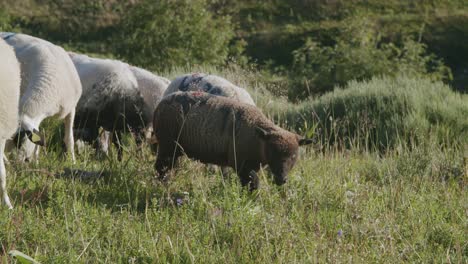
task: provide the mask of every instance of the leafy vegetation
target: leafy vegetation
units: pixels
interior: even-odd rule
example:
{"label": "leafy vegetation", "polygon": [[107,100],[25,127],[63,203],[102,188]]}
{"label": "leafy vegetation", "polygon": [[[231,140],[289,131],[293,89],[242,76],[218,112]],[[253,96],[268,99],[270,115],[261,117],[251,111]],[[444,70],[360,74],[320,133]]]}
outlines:
{"label": "leafy vegetation", "polygon": [[[467,258],[466,229],[466,207],[467,201],[462,149],[458,148],[445,149],[427,140],[427,145],[420,145],[414,149],[404,148],[379,155],[356,148],[351,153],[332,151],[318,152],[306,151],[292,172],[288,184],[281,188],[275,187],[266,170],[261,173],[262,187],[256,194],[250,194],[241,187],[235,174],[224,180],[219,173],[209,172],[200,163],[186,161],[167,185],[153,181],[153,157],[146,149],[143,153],[134,146],[128,148],[123,163],[118,163],[115,156],[108,160],[98,161],[88,151],[82,154],[77,165],[72,165],[53,152],[43,155],[38,165],[10,164],[9,188],[15,205],[14,211],[0,210],[0,244],[4,251],[16,248],[42,262],[67,263],[100,262],[106,263],[215,262],[221,259],[227,263],[274,262],[337,262],[341,261],[380,262],[395,261],[399,262],[462,261]],[[62,170],[69,167],[103,174],[100,178],[71,177]]]}
{"label": "leafy vegetation", "polygon": [[[98,160],[89,146],[81,152],[76,165],[64,159],[60,151],[60,126],[58,121],[50,121],[43,128],[50,144],[37,163],[21,164],[10,158],[8,188],[16,209],[9,211],[3,206],[0,211],[0,243],[4,262],[8,260],[7,251],[17,249],[44,263],[53,262],[73,263],[94,262],[112,263],[197,262],[215,262],[221,259],[228,263],[273,262],[337,262],[346,261],[369,262],[422,262],[439,261],[462,262],[468,258],[466,239],[466,175],[466,120],[460,116],[467,111],[466,100],[441,83],[432,83],[428,80],[401,77],[397,79],[374,79],[368,82],[350,82],[347,89],[341,89],[312,101],[293,104],[270,94],[265,83],[256,82],[256,72],[239,69],[234,65],[229,69],[211,68],[183,68],[163,74],[172,77],[191,70],[216,73],[232,79],[236,83],[248,87],[260,107],[280,124],[298,128],[303,135],[313,128],[312,122],[297,118],[313,107],[324,120],[331,118],[332,129],[354,126],[356,137],[351,141],[341,130],[331,135],[352,145],[350,149],[334,148],[326,141],[320,141],[313,147],[302,151],[300,160],[291,173],[287,185],[276,188],[267,169],[261,171],[261,189],[253,195],[241,187],[236,175],[232,173],[226,178],[199,163],[185,159],[167,184],[155,181],[153,165],[155,158],[148,147],[138,148],[131,137],[127,137],[123,162],[118,162],[114,150],[108,159]],[[393,139],[395,146],[381,153],[359,142],[373,142],[381,126],[400,137]],[[448,140],[441,142],[435,132],[446,130]],[[406,144],[413,132],[422,133],[416,142]]]}
{"label": "leafy vegetation", "polygon": [[335,85],[344,85],[350,80],[368,80],[375,76],[385,75],[396,76],[402,72],[408,75],[419,75],[443,81],[462,92],[466,92],[466,76],[468,56],[468,8],[466,1],[452,0],[435,1],[429,0],[413,2],[394,0],[382,2],[378,0],[292,1],[252,1],[198,0],[194,1],[176,0],[153,1],[149,0],[121,1],[85,0],[78,3],[74,1],[30,0],[22,1],[4,0],[0,5],[10,20],[7,26],[0,26],[42,37],[82,52],[112,55],[139,65],[163,71],[175,66],[202,64],[222,65],[233,60],[244,65],[253,62],[269,76],[272,85],[282,85],[291,99],[298,100],[332,91]]}
{"label": "leafy vegetation", "polygon": [[345,86],[314,100],[302,103],[287,114],[284,118],[298,130],[305,130],[304,124],[318,123],[317,127],[320,131],[323,142],[349,147],[354,147],[358,144],[366,148],[385,149],[401,142],[423,141],[428,134],[435,137],[439,143],[468,142],[468,118],[468,97],[451,91],[449,87],[440,82],[432,82],[427,79],[400,76],[396,78],[375,78],[367,82],[352,81]]}
{"label": "leafy vegetation", "polygon": [[[354,30],[344,39],[339,41],[332,47],[323,47],[309,39],[300,49],[294,51],[294,61],[291,79],[293,83],[289,90],[289,97],[295,99],[323,93],[331,90],[336,85],[342,86],[352,80],[368,80],[374,76],[395,76],[401,74],[406,74],[411,76],[428,77],[435,80],[451,80],[452,76],[450,69],[432,55],[427,55],[425,45],[409,39],[404,42],[402,48],[391,43],[379,45],[378,40],[355,36],[360,33]],[[366,28],[366,25],[362,25],[358,28]]]}
{"label": "leafy vegetation", "polygon": [[122,29],[119,35],[117,52],[131,62],[140,65],[161,70],[181,65],[200,64],[219,64],[225,61],[229,50],[227,45],[233,34],[228,16],[215,18],[206,8],[206,1],[202,0],[190,1],[186,0],[180,1],[165,0],[161,1],[148,0],[141,3],[130,10],[121,23]]}
{"label": "leafy vegetation", "polygon": [[123,162],[118,162],[113,150],[108,158],[99,159],[89,146],[80,152],[75,166],[62,155],[62,126],[59,120],[47,120],[41,129],[46,133],[48,145],[38,163],[19,163],[11,153],[8,168],[8,187],[15,209],[0,208],[0,262],[13,261],[6,253],[16,249],[43,263],[161,263],[214,262],[239,263],[290,262],[294,263],[325,262],[440,262],[463,263],[468,259],[467,224],[468,99],[466,94],[468,50],[468,21],[466,0],[385,1],[371,0],[266,1],[186,0],[109,0],[62,0],[0,1],[0,30],[24,32],[50,40],[72,50],[121,59],[150,69],[169,79],[188,72],[203,72],[220,75],[249,90],[257,105],[279,125],[317,140],[314,146],[301,150],[301,156],[285,187],[274,186],[267,168],[260,172],[261,188],[255,194],[242,189],[234,172],[225,178],[197,162],[185,159],[167,184],[154,180],[154,156],[148,146],[137,146],[130,136],[126,136]]}

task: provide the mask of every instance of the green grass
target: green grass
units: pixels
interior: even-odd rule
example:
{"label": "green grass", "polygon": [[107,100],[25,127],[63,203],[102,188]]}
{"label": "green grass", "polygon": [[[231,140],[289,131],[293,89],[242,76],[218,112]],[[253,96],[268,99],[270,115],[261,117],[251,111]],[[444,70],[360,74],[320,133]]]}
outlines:
{"label": "green grass", "polygon": [[[234,173],[226,181],[217,173],[209,172],[201,164],[185,160],[177,173],[166,186],[153,180],[153,157],[147,152],[141,154],[134,148],[126,155],[123,163],[117,163],[114,159],[98,162],[84,155],[75,167],[53,154],[42,157],[39,165],[13,163],[9,168],[9,190],[16,209],[10,211],[3,207],[0,212],[0,244],[5,252],[15,248],[45,263],[100,263],[207,262],[217,262],[222,259],[229,263],[276,262],[300,263],[317,262],[449,262],[462,262],[468,259],[468,247],[466,239],[467,221],[466,170],[461,149],[441,150],[432,144],[411,150],[405,149],[396,150],[381,156],[371,153],[346,152],[304,153],[290,176],[290,181],[279,189],[270,180],[268,172],[261,172],[262,186],[258,193],[251,194],[241,187]],[[99,179],[83,180],[53,176],[65,168],[73,167],[90,171],[106,171],[107,175]]]}
{"label": "green grass", "polygon": [[428,79],[412,78],[404,76],[395,78],[381,77],[362,82],[352,81],[342,88],[337,88],[332,92],[318,98],[304,102],[294,107],[272,105],[277,117],[284,120],[289,126],[301,131],[306,130],[306,124],[317,123],[319,135],[324,144],[341,145],[348,147],[383,149],[393,148],[403,141],[425,141],[428,135],[433,135],[439,143],[448,144],[455,142],[461,142],[468,143],[468,95],[454,92],[450,87],[440,82],[433,82]]}
{"label": "green grass", "polygon": [[[260,172],[261,184],[259,191],[251,193],[241,187],[235,173],[224,179],[219,172],[211,171],[199,163],[183,159],[180,167],[167,184],[155,181],[153,166],[155,158],[147,147],[139,151],[131,140],[125,150],[123,162],[116,162],[115,152],[109,159],[97,160],[89,147],[80,154],[76,165],[65,159],[52,144],[41,156],[39,163],[20,164],[12,159],[8,168],[8,187],[15,209],[0,208],[0,262],[12,261],[5,253],[14,249],[21,251],[44,263],[270,263],[325,263],[348,262],[357,263],[442,262],[463,263],[468,260],[467,219],[468,148],[463,140],[456,140],[447,144],[440,143],[435,132],[440,122],[430,130],[425,130],[427,137],[409,146],[403,139],[383,153],[355,144],[347,149],[324,148],[320,145],[302,151],[300,159],[290,175],[288,183],[282,187],[275,186],[267,169]],[[263,84],[257,84],[246,74],[227,70],[221,74],[239,84],[243,82],[256,94],[257,104],[280,123],[288,123],[278,113],[288,108],[294,110],[301,109],[302,105],[290,105],[284,99],[271,97]],[[59,176],[65,167],[101,173],[103,177],[88,179]],[[59,140],[53,131],[58,123],[50,122],[47,126],[49,142]],[[203,72],[221,73],[217,70],[202,68]],[[166,76],[173,77],[178,74],[179,69]]]}

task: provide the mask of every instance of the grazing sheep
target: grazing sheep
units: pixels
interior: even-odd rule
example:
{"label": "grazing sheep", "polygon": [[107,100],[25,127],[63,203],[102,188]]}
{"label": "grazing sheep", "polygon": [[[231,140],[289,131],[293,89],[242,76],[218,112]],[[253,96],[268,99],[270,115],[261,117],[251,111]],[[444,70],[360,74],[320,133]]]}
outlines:
{"label": "grazing sheep", "polygon": [[252,98],[248,92],[243,88],[237,86],[233,84],[227,80],[221,77],[215,75],[211,75],[195,73],[193,74],[189,74],[183,75],[178,77],[172,81],[164,94],[164,96],[174,93],[178,91],[203,91],[210,94],[232,98],[244,103],[256,106]]}
{"label": "grazing sheep", "polygon": [[149,111],[144,116],[150,116],[150,120],[146,120],[147,123],[145,139],[149,140],[151,136],[151,132],[153,128],[153,117],[154,111],[159,103],[163,97],[164,93],[168,87],[170,83],[168,79],[154,74],[144,69],[135,66],[131,66],[130,69],[134,74],[137,80],[138,84],[138,88],[142,95],[145,103],[145,111]]}
{"label": "grazing sheep", "polygon": [[[227,97],[255,106],[255,104],[252,98],[248,92],[243,88],[237,86],[233,84],[227,80],[221,77],[214,75],[209,75],[201,73],[194,73],[183,75],[178,77],[172,81],[164,94],[166,96],[175,92],[182,91],[201,91],[206,92],[210,94]],[[223,176],[227,175],[228,171],[227,167],[222,167],[221,172]],[[208,167],[213,168],[212,165]]]}
{"label": "grazing sheep", "polygon": [[[151,127],[154,110],[169,82],[142,69],[115,60],[92,58],[81,54],[69,53],[83,84],[83,94],[78,104],[75,122],[75,127],[80,129],[81,133],[76,135],[89,142],[96,142],[95,146],[106,152],[109,138],[109,131],[113,131],[116,136],[111,139],[118,146],[118,158],[122,159],[122,148],[119,141],[122,132],[129,130],[135,133],[144,132],[145,128]],[[100,126],[104,129],[104,140],[98,139]]]}
{"label": "grazing sheep", "polygon": [[[151,117],[153,114],[154,110],[163,96],[171,81],[166,78],[158,76],[144,69],[133,66],[129,66],[131,70],[135,76],[138,84],[138,88],[142,94],[147,108],[145,111],[151,111]],[[151,121],[152,124],[152,118]]]}
{"label": "grazing sheep", "polygon": [[287,131],[277,126],[272,122],[256,107],[228,98],[213,95],[197,91],[199,92],[178,92],[164,98],[157,107],[154,114],[154,132],[159,144],[159,150],[155,167],[161,179],[165,178],[167,173],[177,162],[178,157],[185,153],[188,157],[207,163],[230,167],[235,169],[243,186],[249,184],[251,190],[258,188],[258,178],[256,174],[261,165],[268,165],[273,173],[276,184],[280,185],[286,183],[286,176],[296,162],[298,155],[298,147],[313,142],[309,139],[303,139],[298,135]]}
{"label": "grazing sheep", "polygon": [[0,58],[2,58],[0,62],[0,184],[4,203],[11,209],[12,207],[6,188],[6,171],[4,163],[4,153],[6,141],[8,139],[15,133],[18,127],[18,111],[20,88],[21,83],[20,74],[20,67],[13,49],[5,43],[3,39],[0,39]]}
{"label": "grazing sheep", "polygon": [[[6,42],[14,48],[16,55],[21,66],[21,75],[22,79],[21,84],[19,110],[20,125],[19,138],[21,146],[23,159],[36,159],[40,149],[30,141],[25,139],[24,134],[30,134],[35,131],[39,131],[39,127],[41,123],[45,118],[57,115],[61,119],[65,118],[65,134],[64,141],[74,163],[75,160],[74,152],[73,125],[76,105],[81,95],[82,89],[79,77],[73,64],[64,49],[47,41],[24,34],[7,33],[3,32],[0,35]],[[44,143],[42,139],[39,143]]]}

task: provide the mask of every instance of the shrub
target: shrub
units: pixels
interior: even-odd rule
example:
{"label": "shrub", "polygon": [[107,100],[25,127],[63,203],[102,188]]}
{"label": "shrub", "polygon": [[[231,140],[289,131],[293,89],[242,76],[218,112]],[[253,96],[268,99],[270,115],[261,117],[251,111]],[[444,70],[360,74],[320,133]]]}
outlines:
{"label": "shrub", "polygon": [[207,10],[207,4],[205,0],[166,0],[160,1],[146,0],[134,6],[123,19],[121,27],[123,32],[116,41],[120,44],[118,48],[119,54],[132,63],[158,70],[170,67],[191,64],[218,64],[224,62],[229,52],[228,44],[233,36],[233,30],[228,16],[216,17]]}
{"label": "shrub", "polygon": [[426,45],[408,38],[401,43],[385,42],[381,40],[374,21],[363,19],[357,22],[352,19],[344,21],[345,25],[349,22],[349,25],[343,27],[342,31],[336,39],[336,43],[328,47],[308,39],[303,46],[293,52],[294,59],[291,74],[292,83],[289,93],[289,97],[296,100],[312,95],[322,94],[333,89],[337,85],[341,86],[352,80],[368,80],[374,76],[386,75],[393,76],[404,74],[411,76],[427,76],[434,80],[451,80],[451,70],[432,54],[428,54]]}
{"label": "shrub", "polygon": [[400,76],[396,78],[382,77],[361,82],[351,81],[343,88],[339,88],[314,100],[306,101],[288,111],[283,118],[287,120],[298,131],[304,131],[305,124],[316,123],[323,143],[332,144],[337,144],[348,147],[360,145],[369,148],[385,148],[394,146],[400,142],[414,143],[432,134],[441,143],[467,142],[468,136],[468,95],[464,95],[454,92],[446,85],[440,82],[433,82],[429,79],[413,78]]}
{"label": "shrub", "polygon": [[0,31],[10,31],[11,29],[11,19],[9,15],[4,11],[0,9]]}

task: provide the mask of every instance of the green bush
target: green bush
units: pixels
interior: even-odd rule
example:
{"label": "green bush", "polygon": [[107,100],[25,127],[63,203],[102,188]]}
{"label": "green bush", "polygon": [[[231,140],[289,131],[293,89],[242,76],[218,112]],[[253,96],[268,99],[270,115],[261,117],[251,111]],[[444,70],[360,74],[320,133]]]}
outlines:
{"label": "green bush", "polygon": [[384,42],[379,35],[378,28],[373,19],[361,19],[357,22],[353,18],[345,21],[341,33],[336,39],[336,43],[331,46],[324,46],[310,39],[300,48],[293,52],[294,60],[291,75],[292,84],[289,93],[289,97],[295,100],[312,95],[322,94],[333,89],[337,85],[341,86],[352,80],[367,80],[374,76],[388,75],[395,76],[402,73],[411,76],[427,76],[434,80],[451,80],[451,74],[450,69],[444,65],[442,61],[426,51],[427,47],[423,43],[417,42],[409,38],[400,43]]}
{"label": "green bush", "polygon": [[160,1],[146,0],[132,8],[124,18],[121,27],[121,33],[117,39],[119,55],[132,63],[158,70],[175,66],[191,64],[218,64],[224,62],[228,54],[229,48],[229,42],[233,36],[233,30],[229,18],[225,16],[216,17],[207,10],[207,4],[205,0],[190,1],[186,0],[166,0]]}
{"label": "green bush", "polygon": [[447,85],[427,79],[404,77],[400,76],[396,78],[375,78],[363,82],[351,81],[343,88],[339,88],[314,100],[306,101],[289,110],[283,118],[298,131],[304,131],[313,123],[317,124],[319,134],[324,143],[331,144],[337,144],[348,147],[357,146],[382,149],[395,146],[400,143],[414,143],[431,135],[440,143],[447,143],[466,142],[468,134],[468,95],[463,95],[452,91]]}
{"label": "green bush", "polygon": [[9,15],[4,11],[0,9],[0,31],[10,31],[11,29],[11,20]]}

